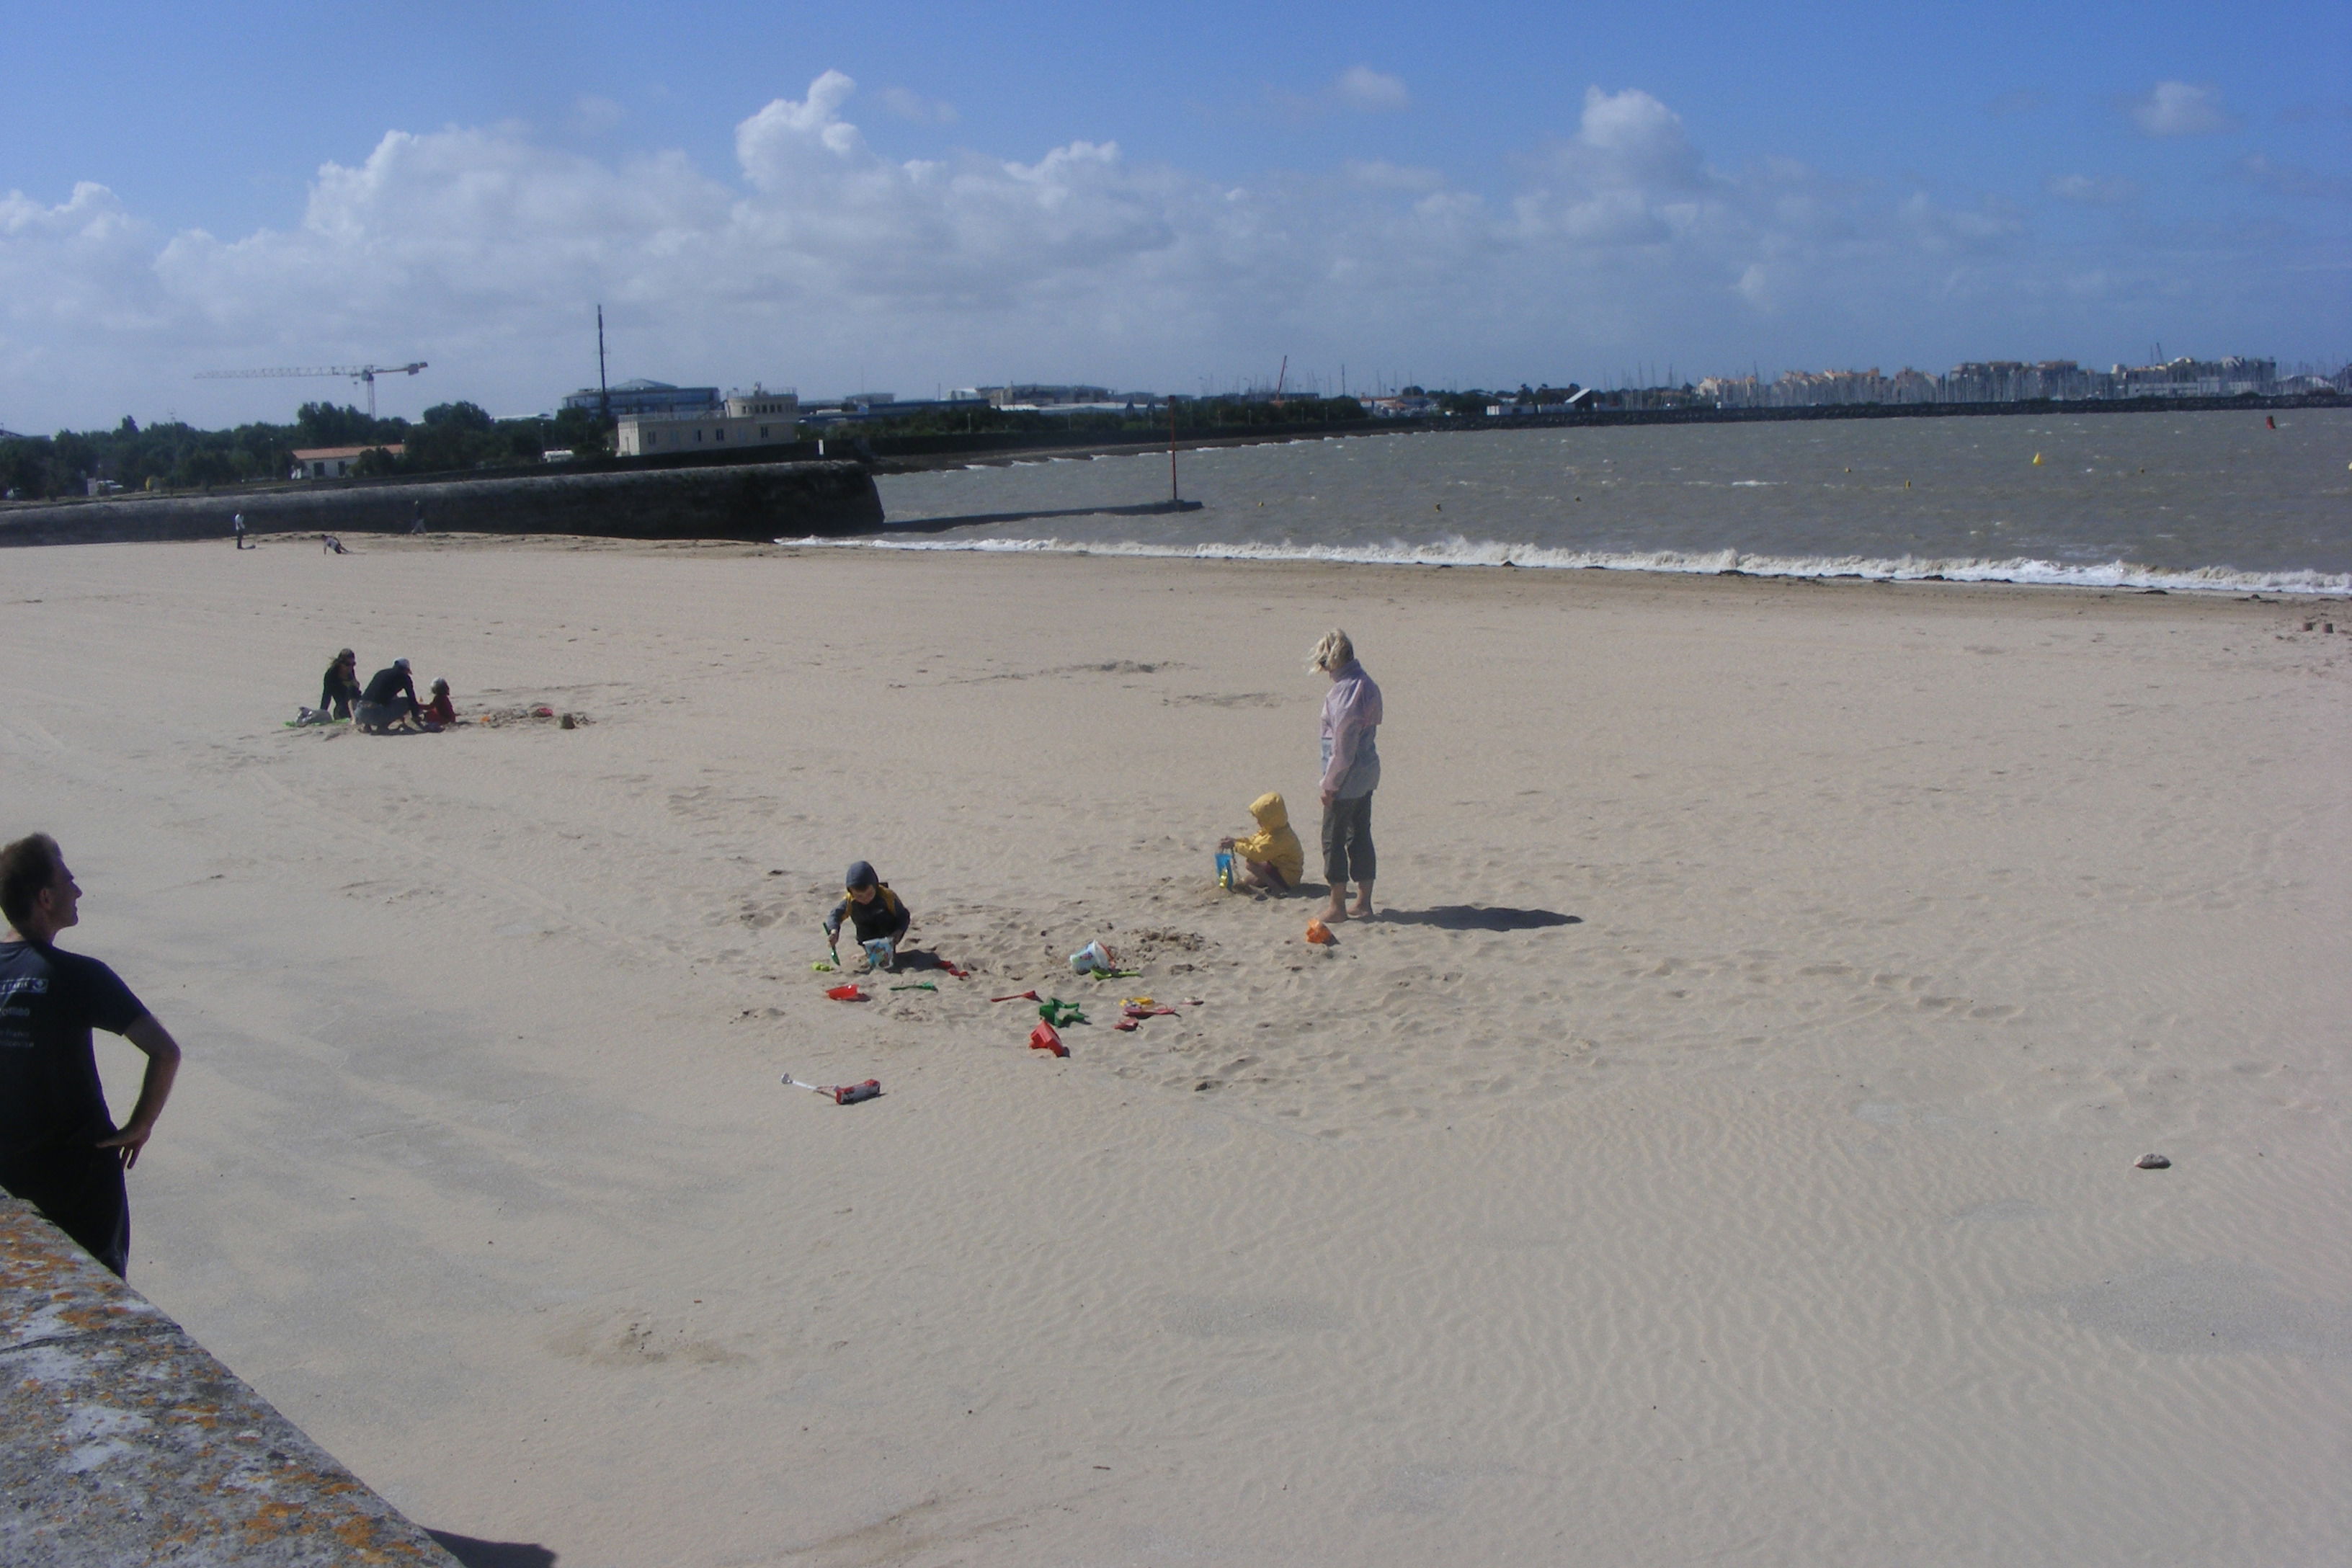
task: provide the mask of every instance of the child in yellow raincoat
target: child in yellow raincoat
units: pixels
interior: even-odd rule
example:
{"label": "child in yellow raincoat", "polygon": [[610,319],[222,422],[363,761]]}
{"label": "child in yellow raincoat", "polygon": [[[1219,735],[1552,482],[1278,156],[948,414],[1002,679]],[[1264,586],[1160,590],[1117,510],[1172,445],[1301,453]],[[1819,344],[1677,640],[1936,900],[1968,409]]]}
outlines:
{"label": "child in yellow raincoat", "polygon": [[1238,883],[1283,895],[1295,889],[1304,874],[1304,852],[1300,840],[1289,826],[1286,804],[1278,793],[1268,792],[1253,802],[1249,808],[1261,831],[1244,837],[1220,839],[1219,848],[1229,851],[1243,863]]}

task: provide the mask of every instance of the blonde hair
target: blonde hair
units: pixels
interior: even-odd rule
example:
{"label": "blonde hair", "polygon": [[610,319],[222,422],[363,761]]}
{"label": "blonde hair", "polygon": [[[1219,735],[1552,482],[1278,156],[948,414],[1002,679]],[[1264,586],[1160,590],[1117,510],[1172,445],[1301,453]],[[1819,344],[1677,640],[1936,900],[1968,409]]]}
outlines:
{"label": "blonde hair", "polygon": [[1328,672],[1346,667],[1355,657],[1351,641],[1345,630],[1335,627],[1323,635],[1312,651],[1307,668],[1310,672]]}

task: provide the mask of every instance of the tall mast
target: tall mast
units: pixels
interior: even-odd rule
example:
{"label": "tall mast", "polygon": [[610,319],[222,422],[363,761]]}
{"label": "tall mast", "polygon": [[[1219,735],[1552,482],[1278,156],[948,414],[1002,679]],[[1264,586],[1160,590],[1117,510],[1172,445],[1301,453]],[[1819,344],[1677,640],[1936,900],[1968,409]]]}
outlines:
{"label": "tall mast", "polygon": [[600,403],[600,421],[608,426],[611,421],[609,390],[607,383],[604,328],[600,301],[596,308],[599,363]]}

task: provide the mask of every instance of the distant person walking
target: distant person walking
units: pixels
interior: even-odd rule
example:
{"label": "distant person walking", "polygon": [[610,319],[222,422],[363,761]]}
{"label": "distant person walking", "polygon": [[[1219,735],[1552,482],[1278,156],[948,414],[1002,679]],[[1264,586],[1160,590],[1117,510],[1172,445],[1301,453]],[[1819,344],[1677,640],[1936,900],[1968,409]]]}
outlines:
{"label": "distant person walking", "polygon": [[[1322,636],[1310,657],[1309,670],[1327,674],[1332,685],[1322,708],[1320,732],[1323,773],[1319,788],[1323,810],[1321,838],[1329,898],[1320,917],[1328,923],[1370,916],[1377,864],[1371,832],[1371,802],[1381,775],[1375,734],[1383,716],[1382,694],[1358,660],[1347,632],[1335,628]],[[1351,907],[1343,903],[1349,882],[1357,884],[1357,899]]]}
{"label": "distant person walking", "polygon": [[421,500],[413,502],[413,514],[411,526],[408,531],[413,535],[421,535],[426,531],[425,519]]}
{"label": "distant person walking", "polygon": [[242,512],[233,514],[233,536],[236,549],[242,550],[249,547],[247,533],[247,526]]}
{"label": "distant person walking", "polygon": [[[9,927],[0,945],[0,1186],[33,1205],[117,1276],[126,1276],[130,1233],[125,1173],[137,1163],[169,1096],[183,1053],[167,1031],[104,963],[52,946],[56,934],[78,923],[79,889],[52,837],[38,833],[0,847],[0,905]],[[129,1121],[118,1131],[106,1104],[94,1055],[92,1026],[122,1036],[148,1058],[140,1094]]]}

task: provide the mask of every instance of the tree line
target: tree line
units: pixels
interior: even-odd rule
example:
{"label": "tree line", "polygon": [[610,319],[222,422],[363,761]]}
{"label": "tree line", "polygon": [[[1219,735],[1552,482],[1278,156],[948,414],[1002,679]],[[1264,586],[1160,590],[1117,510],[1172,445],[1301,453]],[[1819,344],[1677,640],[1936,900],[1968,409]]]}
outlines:
{"label": "tree line", "polygon": [[289,479],[297,448],[367,447],[355,471],[367,474],[435,473],[540,464],[548,450],[567,449],[583,458],[604,456],[612,447],[606,429],[593,413],[567,408],[554,417],[498,420],[472,402],[433,405],[415,423],[402,417],[373,418],[355,406],[304,403],[291,425],[253,423],[222,430],[202,430],[177,421],[142,426],[127,416],[115,428],[0,438],[0,490],[12,500],[84,495],[91,480],[107,481],[126,490],[204,489]]}
{"label": "tree line", "polygon": [[[257,423],[207,431],[176,421],[143,426],[127,416],[115,428],[0,438],[0,492],[18,500],[82,495],[95,479],[130,491],[196,489],[284,480],[291,476],[298,448],[365,447],[352,471],[362,478],[539,466],[548,451],[563,450],[583,459],[609,456],[612,428],[589,411],[569,407],[551,418],[497,419],[474,403],[460,401],[428,407],[419,420],[371,416],[355,406],[306,402],[291,425]],[[1067,416],[989,408],[920,411],[906,417],[860,420],[841,433],[867,436],[1067,431],[1086,436],[1149,435],[1168,429],[1168,411],[1141,408]],[[1299,397],[1282,400],[1180,399],[1175,405],[1177,427],[1187,432],[1254,426],[1361,421],[1367,413],[1355,399]]]}

